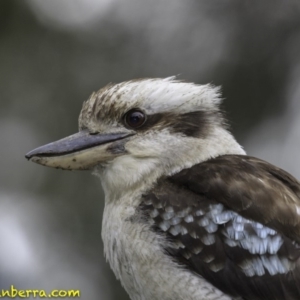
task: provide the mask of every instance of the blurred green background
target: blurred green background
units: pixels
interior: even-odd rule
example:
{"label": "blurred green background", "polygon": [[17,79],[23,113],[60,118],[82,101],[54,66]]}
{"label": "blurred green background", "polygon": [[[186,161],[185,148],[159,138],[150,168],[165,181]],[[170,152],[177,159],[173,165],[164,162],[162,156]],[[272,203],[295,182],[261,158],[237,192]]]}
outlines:
{"label": "blurred green background", "polygon": [[50,169],[26,161],[24,155],[31,149],[73,133],[77,131],[77,119],[83,102],[93,92],[110,82],[116,82],[143,77],[165,77],[179,74],[179,78],[202,84],[209,83],[222,86],[224,106],[234,134],[250,155],[258,156],[286,169],[300,179],[299,145],[300,141],[300,2],[296,0],[251,0],[246,1],[234,0],[211,1],[195,0],[23,0],[0,0],[0,167],[0,289],[8,289],[12,283],[19,289],[81,289],[81,299],[90,300],[129,299],[116,280],[104,258],[101,236],[101,223],[103,207],[103,195],[100,182],[87,171],[69,172]]}

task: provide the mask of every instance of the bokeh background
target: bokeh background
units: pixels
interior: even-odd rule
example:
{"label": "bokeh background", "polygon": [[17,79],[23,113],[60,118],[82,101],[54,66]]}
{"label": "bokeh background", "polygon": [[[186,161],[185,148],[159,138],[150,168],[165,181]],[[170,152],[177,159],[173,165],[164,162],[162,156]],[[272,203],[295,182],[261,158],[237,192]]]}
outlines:
{"label": "bokeh background", "polygon": [[101,237],[101,223],[103,207],[103,194],[99,180],[88,172],[69,172],[50,169],[25,161],[24,154],[33,148],[76,132],[78,115],[83,101],[93,92],[108,83],[143,77],[162,77],[177,75],[181,78],[198,83],[211,83],[222,86],[224,105],[234,134],[249,154],[265,159],[285,169],[300,179],[299,144],[300,140],[300,0],[230,0],[214,1],[192,0],[11,0],[0,0],[0,263],[0,290],[13,284],[20,289],[80,289],[83,300],[129,299],[116,280],[104,258]]}

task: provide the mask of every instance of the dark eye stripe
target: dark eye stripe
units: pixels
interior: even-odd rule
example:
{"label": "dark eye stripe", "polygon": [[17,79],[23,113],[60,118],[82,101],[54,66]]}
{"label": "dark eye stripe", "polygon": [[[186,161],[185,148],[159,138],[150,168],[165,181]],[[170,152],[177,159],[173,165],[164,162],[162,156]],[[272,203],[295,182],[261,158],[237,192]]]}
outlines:
{"label": "dark eye stripe", "polygon": [[[209,132],[212,124],[221,123],[223,127],[228,127],[225,123],[221,113],[217,112],[198,111],[181,114],[163,113],[158,113],[150,115],[146,115],[142,110],[136,108],[128,111],[123,117],[123,121],[126,127],[133,129],[143,130],[144,131],[153,128],[169,128],[170,131],[176,133],[180,133],[186,136],[194,137],[198,137],[204,138]],[[142,119],[144,115],[145,119]]]}

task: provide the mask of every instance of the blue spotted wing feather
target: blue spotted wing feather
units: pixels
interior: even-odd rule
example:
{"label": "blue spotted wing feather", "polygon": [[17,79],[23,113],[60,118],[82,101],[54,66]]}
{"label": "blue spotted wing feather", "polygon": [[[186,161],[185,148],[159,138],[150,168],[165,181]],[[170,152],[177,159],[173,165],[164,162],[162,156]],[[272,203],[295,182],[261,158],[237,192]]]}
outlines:
{"label": "blue spotted wing feather", "polygon": [[162,178],[153,189],[143,196],[141,207],[142,212],[152,225],[153,229],[165,236],[171,242],[165,250],[174,260],[188,269],[202,276],[223,291],[235,297],[246,299],[300,299],[300,249],[298,245],[299,241],[300,218],[298,208],[300,204],[300,189],[298,181],[284,171],[258,159],[246,156],[226,155],[197,165],[168,178]]}

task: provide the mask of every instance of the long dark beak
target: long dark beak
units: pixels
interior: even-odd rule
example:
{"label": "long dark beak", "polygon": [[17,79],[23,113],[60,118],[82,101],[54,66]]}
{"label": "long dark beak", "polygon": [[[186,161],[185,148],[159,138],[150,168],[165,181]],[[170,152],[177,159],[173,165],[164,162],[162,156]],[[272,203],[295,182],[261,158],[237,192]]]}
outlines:
{"label": "long dark beak", "polygon": [[116,156],[116,154],[112,154],[108,149],[109,145],[113,142],[123,139],[132,135],[133,134],[127,133],[97,134],[91,134],[87,131],[82,131],[62,139],[37,148],[29,152],[25,156],[27,159],[40,164],[52,167],[64,169],[89,169],[95,165]]}

